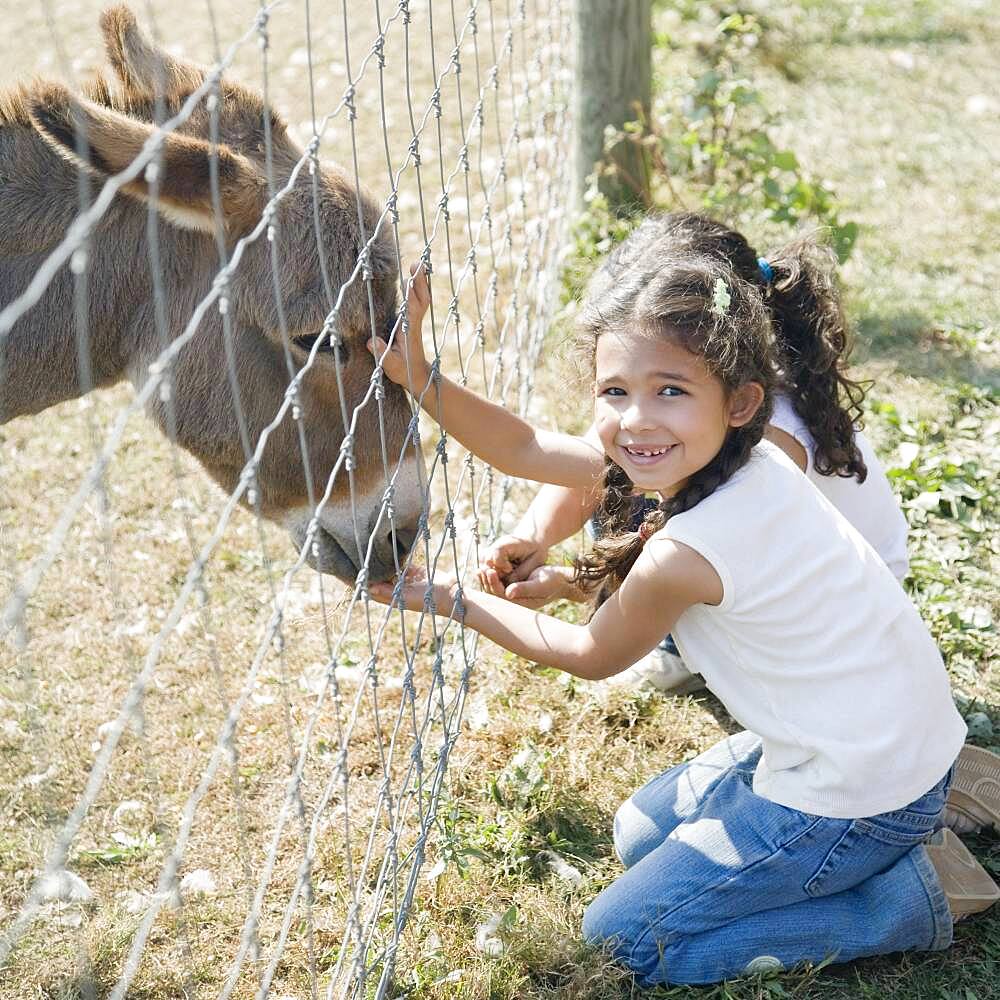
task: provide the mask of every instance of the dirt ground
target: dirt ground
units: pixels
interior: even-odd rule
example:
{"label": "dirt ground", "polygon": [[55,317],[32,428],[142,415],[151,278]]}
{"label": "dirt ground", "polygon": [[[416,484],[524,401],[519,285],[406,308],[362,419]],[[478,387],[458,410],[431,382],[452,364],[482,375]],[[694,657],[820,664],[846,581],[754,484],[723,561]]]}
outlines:
{"label": "dirt ground", "polygon": [[[0,647],[0,927],[7,934],[91,774],[102,780],[69,850],[68,868],[86,883],[87,901],[46,905],[25,932],[0,981],[0,997],[105,995],[124,972],[130,947],[140,960],[129,996],[251,995],[266,981],[275,996],[311,996],[343,962],[341,982],[350,976],[360,938],[376,964],[419,868],[420,852],[463,701],[463,671],[475,658],[475,642],[387,616],[377,606],[349,605],[347,589],[304,568],[285,580],[297,556],[284,533],[237,509],[207,564],[204,591],[182,606],[177,627],[165,630],[196,551],[214,532],[226,499],[194,463],[135,414],[99,488],[88,498],[17,628]],[[551,94],[566,70],[561,14],[510,3],[412,4],[312,5],[309,43],[303,2],[274,6],[263,34],[252,31],[235,55],[231,75],[262,90],[265,71],[269,96],[304,146],[320,121],[321,156],[338,162],[383,200],[397,187],[401,255],[412,260],[429,241],[436,267],[437,333],[450,364],[461,354],[473,384],[490,377],[511,406],[528,402],[533,374],[529,361],[553,298],[540,278],[549,274],[564,202],[565,116]],[[3,601],[39,554],[132,390],[118,386],[0,428],[0,573]],[[0,87],[38,75],[74,83],[103,63],[95,1],[11,5],[7,0]],[[430,550],[466,565],[476,544],[472,525],[494,532],[506,488],[450,448],[451,465],[433,464]],[[153,2],[134,9],[169,52],[209,64],[254,26],[254,5]],[[160,636],[164,642],[144,698],[106,764],[99,762],[127,693]],[[156,894],[171,852],[179,865],[183,906]],[[259,911],[258,926],[247,932],[250,960],[233,966],[250,908]],[[304,856],[311,864],[310,901],[294,891]],[[448,498],[460,536],[454,545],[441,523]],[[356,910],[356,935],[342,949],[348,912]],[[355,120],[341,101],[350,78],[354,85]],[[438,438],[429,424],[423,436],[432,462]],[[415,130],[420,133],[420,169],[409,152]],[[384,73],[373,49],[382,24]],[[477,245],[478,276],[468,268],[467,252]],[[275,594],[281,594],[282,624],[274,626]],[[228,712],[237,719],[231,739],[224,728]],[[464,140],[471,170],[460,169]]]}

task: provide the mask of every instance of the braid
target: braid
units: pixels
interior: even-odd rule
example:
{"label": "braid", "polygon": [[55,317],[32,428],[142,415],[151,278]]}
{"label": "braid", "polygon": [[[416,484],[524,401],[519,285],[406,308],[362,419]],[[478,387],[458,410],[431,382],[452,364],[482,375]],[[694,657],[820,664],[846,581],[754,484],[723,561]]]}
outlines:
{"label": "braid", "polygon": [[[718,453],[709,463],[692,475],[683,488],[648,514],[639,530],[630,530],[627,511],[631,510],[631,505],[622,502],[622,483],[632,486],[623,470],[609,460],[605,478],[605,490],[594,518],[610,533],[596,541],[590,553],[577,558],[574,564],[574,584],[586,593],[597,593],[597,604],[611,591],[619,587],[638,558],[648,537],[662,528],[672,516],[691,509],[714,492],[748,461],[753,447],[761,438],[767,415],[759,412],[749,424],[731,430]],[[609,500],[613,488],[617,495]]]}

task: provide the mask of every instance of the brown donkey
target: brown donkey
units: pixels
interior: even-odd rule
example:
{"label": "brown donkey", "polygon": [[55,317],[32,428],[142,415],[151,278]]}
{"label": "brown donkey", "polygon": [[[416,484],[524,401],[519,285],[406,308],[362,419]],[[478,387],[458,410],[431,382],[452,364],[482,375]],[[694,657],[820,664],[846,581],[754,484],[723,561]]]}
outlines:
{"label": "brown donkey", "polygon": [[[247,455],[282,404],[293,373],[299,370],[380,218],[378,205],[328,166],[317,172],[318,197],[314,208],[313,178],[305,168],[274,211],[277,274],[272,274],[272,243],[263,237],[249,244],[227,288],[234,394],[219,309],[211,308],[173,364],[171,403],[158,399],[148,407],[153,420],[196,457],[226,492],[237,486]],[[206,78],[206,70],[168,56],[140,31],[129,8],[113,7],[100,17],[107,53],[118,81],[99,77],[78,97],[56,84],[37,82],[0,95],[0,307],[19,296],[78,213],[80,172],[84,170],[92,201],[106,177],[128,166],[154,131],[154,116],[172,117]],[[88,256],[87,315],[89,380],[81,372],[74,315],[74,278],[69,267],[61,268],[40,302],[21,317],[0,345],[0,424],[127,378],[140,387],[163,346],[147,237],[149,184],[142,175],[124,187],[92,232]],[[274,191],[286,185],[302,152],[256,93],[223,79],[217,98],[217,166],[212,163],[211,113],[205,100],[163,146],[157,185],[159,279],[167,339],[179,336],[220,268],[211,174],[216,170],[227,249],[258,224],[269,195],[265,158],[265,113],[271,133]],[[286,526],[301,548],[311,516],[307,475],[321,497],[346,437],[344,422],[369,391],[374,362],[364,345],[373,324],[383,331],[396,317],[398,268],[387,221],[368,252],[369,281],[359,275],[345,289],[334,329],[341,340],[336,352],[325,342],[301,383],[298,408],[309,465],[303,460],[298,426],[290,414],[270,435],[255,482],[263,515]],[[353,439],[355,496],[353,515],[346,468],[340,468],[308,558],[312,565],[352,582],[370,547],[369,578],[384,581],[415,539],[421,506],[421,461],[406,437],[412,411],[402,390],[386,381],[380,416],[374,395],[359,413]],[[379,506],[403,452],[393,491],[394,534]],[[77,155],[79,133],[86,136],[86,160]]]}

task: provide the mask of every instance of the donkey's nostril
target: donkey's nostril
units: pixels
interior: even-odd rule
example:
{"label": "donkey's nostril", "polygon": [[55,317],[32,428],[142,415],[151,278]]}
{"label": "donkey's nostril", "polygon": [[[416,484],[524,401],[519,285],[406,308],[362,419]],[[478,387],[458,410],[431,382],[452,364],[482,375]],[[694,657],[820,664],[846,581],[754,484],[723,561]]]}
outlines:
{"label": "donkey's nostril", "polygon": [[395,529],[395,547],[397,556],[401,562],[407,557],[414,544],[418,533],[416,529],[398,528]]}

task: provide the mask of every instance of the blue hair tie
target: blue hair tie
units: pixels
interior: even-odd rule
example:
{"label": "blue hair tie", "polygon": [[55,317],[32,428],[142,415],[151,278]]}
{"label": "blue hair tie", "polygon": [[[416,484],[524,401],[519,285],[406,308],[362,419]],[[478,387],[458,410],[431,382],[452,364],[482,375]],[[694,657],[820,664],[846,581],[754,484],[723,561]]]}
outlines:
{"label": "blue hair tie", "polygon": [[764,257],[758,257],[757,260],[759,270],[766,284],[770,284],[774,278],[774,273],[772,268],[768,262]]}

